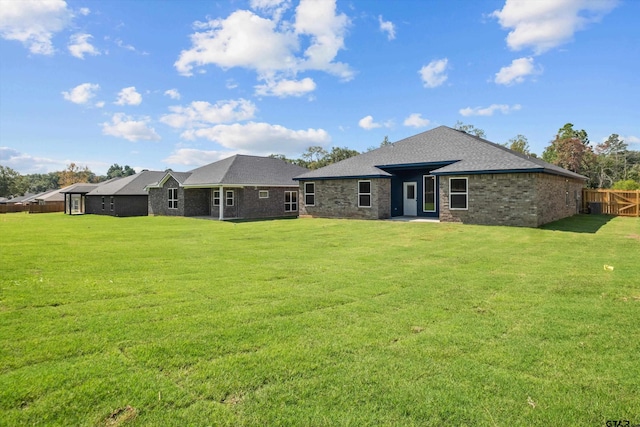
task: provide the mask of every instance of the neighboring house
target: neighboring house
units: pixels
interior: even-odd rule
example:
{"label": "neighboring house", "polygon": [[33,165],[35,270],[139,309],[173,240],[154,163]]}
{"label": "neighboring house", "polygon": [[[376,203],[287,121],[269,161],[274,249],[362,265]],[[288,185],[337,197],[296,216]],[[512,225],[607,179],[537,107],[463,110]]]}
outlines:
{"label": "neighboring house", "polygon": [[445,126],[441,126],[425,132],[296,177],[300,184],[301,197],[300,216],[381,219],[400,216],[433,218],[441,221],[477,224],[536,227],[578,213],[581,193],[586,177],[526,155],[514,152],[502,146]]}
{"label": "neighboring house", "polygon": [[149,197],[149,215],[197,216],[210,216],[221,220],[228,219],[252,219],[282,217],[294,217],[298,215],[298,183],[292,179],[308,170],[276,158],[240,155],[230,157],[187,172],[174,172],[169,170],[158,182],[147,186]]}
{"label": "neighboring house", "polygon": [[86,205],[86,194],[102,184],[81,183],[77,183],[64,188],[60,192],[64,195],[65,207],[65,213],[71,215],[84,214]]}
{"label": "neighboring house", "polygon": [[57,189],[55,190],[50,190],[46,192],[41,193],[37,195],[32,198],[33,202],[40,205],[59,204],[64,204],[64,194],[62,194],[63,189]]}
{"label": "neighboring house", "polygon": [[96,214],[116,216],[120,217],[133,216],[144,216],[148,215],[148,195],[145,189],[147,185],[157,182],[166,175],[164,171],[153,171],[145,170],[137,174],[115,179],[102,183],[86,194],[85,199],[85,210],[87,214]]}

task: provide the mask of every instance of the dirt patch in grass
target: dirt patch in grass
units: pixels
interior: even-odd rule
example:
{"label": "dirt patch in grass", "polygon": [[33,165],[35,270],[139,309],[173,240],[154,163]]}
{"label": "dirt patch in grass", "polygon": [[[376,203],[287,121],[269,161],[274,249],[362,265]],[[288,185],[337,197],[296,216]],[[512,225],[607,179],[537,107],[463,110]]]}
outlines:
{"label": "dirt patch in grass", "polygon": [[640,241],[640,235],[635,234],[631,234],[625,237],[627,237],[628,238],[638,240]]}
{"label": "dirt patch in grass", "polygon": [[133,420],[137,417],[138,413],[137,409],[128,405],[123,408],[119,408],[115,410],[108,416],[103,425],[110,427],[120,426],[128,422]]}

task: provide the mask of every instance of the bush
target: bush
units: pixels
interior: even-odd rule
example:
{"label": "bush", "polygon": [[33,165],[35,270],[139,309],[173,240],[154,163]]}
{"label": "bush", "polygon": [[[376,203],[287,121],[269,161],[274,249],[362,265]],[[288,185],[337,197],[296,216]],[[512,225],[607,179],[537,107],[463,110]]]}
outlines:
{"label": "bush", "polygon": [[640,183],[636,181],[630,179],[628,180],[622,180],[618,181],[613,184],[612,189],[617,190],[636,190],[640,189]]}

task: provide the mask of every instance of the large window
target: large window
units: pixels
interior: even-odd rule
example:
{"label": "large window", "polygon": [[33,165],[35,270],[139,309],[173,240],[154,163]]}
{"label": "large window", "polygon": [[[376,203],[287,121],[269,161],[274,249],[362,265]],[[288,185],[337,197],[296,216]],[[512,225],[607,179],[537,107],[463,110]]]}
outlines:
{"label": "large window", "polygon": [[234,206],[234,191],[232,190],[228,190],[227,189],[225,198],[226,202],[226,206]]}
{"label": "large window", "polygon": [[358,181],[358,207],[371,207],[371,181]]}
{"label": "large window", "polygon": [[467,178],[451,178],[449,181],[449,208],[452,210],[468,210],[468,182]]}
{"label": "large window", "polygon": [[178,189],[176,188],[169,188],[168,191],[168,200],[169,206],[168,204],[169,209],[177,209],[178,207]]}
{"label": "large window", "polygon": [[285,191],[285,212],[297,212],[298,208],[297,203],[297,198],[298,192],[296,191]]}
{"label": "large window", "polygon": [[306,182],[304,185],[305,201],[305,205],[308,206],[314,206],[315,204],[315,183],[311,182]]}
{"label": "large window", "polygon": [[213,206],[220,206],[220,191],[218,190],[214,190],[213,193]]}
{"label": "large window", "polygon": [[435,197],[436,193],[435,188],[435,184],[436,180],[435,176],[429,175],[425,175],[423,178],[423,212],[436,212],[436,202]]}

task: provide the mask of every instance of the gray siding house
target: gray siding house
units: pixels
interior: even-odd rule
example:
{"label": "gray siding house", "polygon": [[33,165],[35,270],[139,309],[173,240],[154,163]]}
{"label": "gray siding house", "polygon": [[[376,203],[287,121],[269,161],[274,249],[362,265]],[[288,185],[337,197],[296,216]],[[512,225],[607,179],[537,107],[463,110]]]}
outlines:
{"label": "gray siding house", "polygon": [[401,216],[431,218],[446,222],[458,222],[474,224],[538,227],[543,224],[576,214],[581,204],[581,193],[586,177],[535,158],[512,151],[505,147],[445,126],[441,126],[380,148],[298,176],[301,195],[300,216],[381,219]]}
{"label": "gray siding house", "polygon": [[253,219],[297,216],[299,206],[298,183],[292,178],[309,170],[274,158],[244,155],[236,155],[201,167],[188,172],[167,171],[160,180],[147,186],[149,198],[149,215],[185,216],[210,216],[219,220],[232,219]]}
{"label": "gray siding house", "polygon": [[159,180],[165,175],[165,171],[153,171],[145,170],[134,175],[114,179],[101,184],[86,194],[85,199],[85,212],[89,214],[109,215],[121,217],[136,216],[148,216],[148,195],[145,189],[146,186]]}

